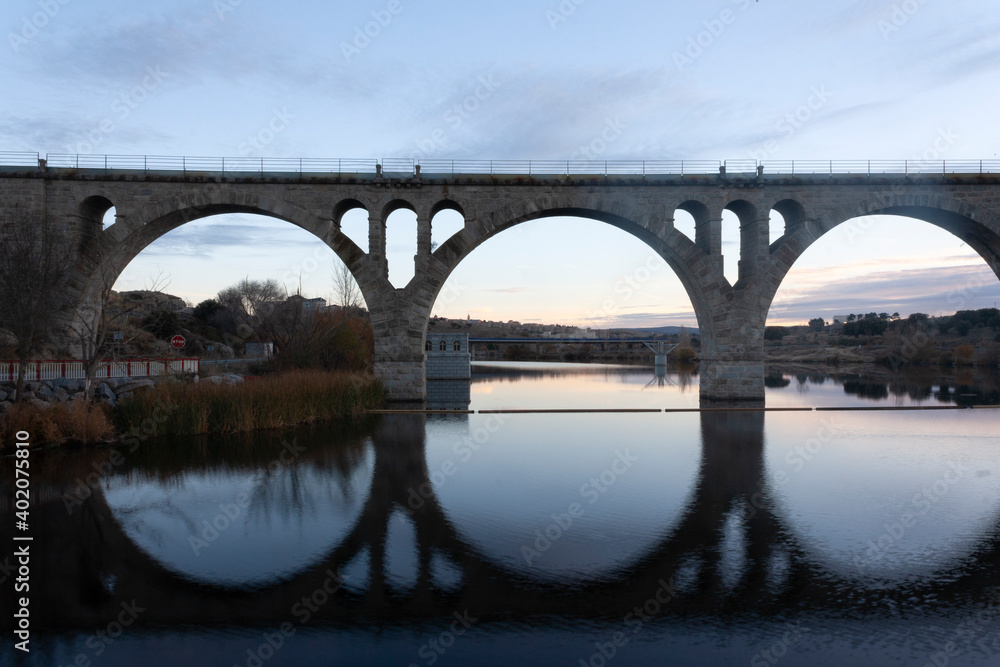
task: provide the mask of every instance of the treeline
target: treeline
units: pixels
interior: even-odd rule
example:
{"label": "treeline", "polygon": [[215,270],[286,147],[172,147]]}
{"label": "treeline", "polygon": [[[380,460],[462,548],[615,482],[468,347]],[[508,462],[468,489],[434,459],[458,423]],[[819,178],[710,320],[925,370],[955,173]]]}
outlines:
{"label": "treeline", "polygon": [[317,308],[299,295],[286,296],[282,287],[275,280],[259,281],[247,279],[220,292],[216,298],[203,301],[193,309],[193,318],[245,343],[252,342],[273,345],[271,364],[277,370],[316,368],[331,370],[371,370],[374,347],[373,330],[366,310],[357,304]]}
{"label": "treeline", "polygon": [[[957,311],[953,316],[934,318],[932,324],[942,336],[952,334],[965,337],[975,329],[986,329],[993,332],[995,341],[1000,342],[1000,310],[993,308],[983,308],[985,309]],[[898,316],[870,313],[865,315],[850,315],[841,332],[843,335],[857,337],[883,335],[890,327],[906,329],[921,328],[933,318],[923,313],[914,313],[901,320]]]}

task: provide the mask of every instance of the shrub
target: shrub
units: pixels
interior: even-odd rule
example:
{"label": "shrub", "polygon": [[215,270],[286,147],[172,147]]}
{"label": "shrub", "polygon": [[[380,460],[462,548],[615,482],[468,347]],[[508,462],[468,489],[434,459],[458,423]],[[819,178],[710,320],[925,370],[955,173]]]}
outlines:
{"label": "shrub", "polygon": [[888,326],[888,321],[875,317],[866,317],[866,318],[846,323],[842,330],[843,335],[857,337],[863,335],[880,335],[884,333]]}
{"label": "shrub", "polygon": [[193,310],[193,316],[198,319],[202,320],[206,322],[211,322],[214,315],[223,309],[222,305],[215,299],[207,299],[199,303]]}
{"label": "shrub", "polygon": [[29,432],[33,443],[59,442],[70,440],[91,443],[109,439],[113,434],[113,426],[104,408],[81,401],[65,404],[54,404],[42,406],[25,403],[11,405],[0,419],[0,446],[5,446],[15,441],[16,432],[23,430]]}
{"label": "shrub", "polygon": [[969,365],[975,352],[974,346],[967,344],[957,346],[954,350],[954,355],[956,363],[962,365]]}
{"label": "shrub", "polygon": [[786,327],[778,326],[766,326],[764,333],[764,340],[781,340],[788,333],[788,329]]}
{"label": "shrub", "polygon": [[991,344],[980,351],[978,355],[976,355],[976,363],[983,366],[990,366],[994,367],[1000,364],[1000,344]]}
{"label": "shrub", "polygon": [[691,346],[677,347],[673,352],[675,359],[680,362],[689,362],[693,360],[697,354]]}

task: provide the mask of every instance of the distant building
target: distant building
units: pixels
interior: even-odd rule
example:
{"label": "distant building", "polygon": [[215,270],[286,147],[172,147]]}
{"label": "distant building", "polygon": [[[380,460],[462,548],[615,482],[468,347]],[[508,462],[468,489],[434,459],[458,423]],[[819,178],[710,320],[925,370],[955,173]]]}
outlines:
{"label": "distant building", "polygon": [[425,364],[425,375],[427,380],[442,380],[469,379],[471,374],[469,343],[469,334],[449,333],[427,333],[425,348],[426,359]]}
{"label": "distant building", "polygon": [[297,294],[287,297],[286,301],[293,303],[300,302],[302,306],[303,310],[311,310],[315,309],[318,310],[326,307],[326,300],[318,297],[308,299],[300,295]]}

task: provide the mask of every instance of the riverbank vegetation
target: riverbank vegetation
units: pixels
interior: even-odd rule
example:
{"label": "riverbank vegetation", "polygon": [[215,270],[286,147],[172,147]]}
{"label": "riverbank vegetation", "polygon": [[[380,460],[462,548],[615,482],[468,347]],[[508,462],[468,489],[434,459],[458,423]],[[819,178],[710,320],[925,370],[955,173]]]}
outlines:
{"label": "riverbank vegetation", "polygon": [[23,431],[29,433],[33,444],[70,441],[90,443],[111,440],[115,433],[110,414],[110,409],[104,406],[81,401],[71,403],[55,404],[43,406],[27,403],[11,405],[0,418],[0,450],[10,446],[14,443],[18,432]]}
{"label": "riverbank vegetation", "polygon": [[910,365],[925,366],[997,366],[1000,362],[1000,312],[995,307],[971,311],[959,311],[949,316],[934,317],[921,313],[914,313],[904,318],[897,313],[850,314],[843,321],[827,322],[815,317],[806,327],[767,327],[765,334],[765,350],[768,361],[806,362],[836,364],[853,363],[873,363],[893,367]]}
{"label": "riverbank vegetation", "polygon": [[216,433],[238,433],[334,420],[351,421],[383,405],[382,384],[372,374],[356,372],[328,372],[320,370],[295,370],[234,382],[213,382],[206,379],[196,383],[192,379],[166,379],[149,388],[134,392],[114,405],[81,400],[64,403],[27,402],[11,405],[0,418],[0,444],[14,443],[17,431],[28,431],[33,443],[60,442],[91,443],[129,438]]}
{"label": "riverbank vegetation", "polygon": [[382,384],[373,375],[353,372],[331,373],[319,370],[296,370],[247,380],[236,384],[202,382],[197,384],[162,383],[152,390],[134,394],[120,403],[114,415],[116,430],[123,434],[142,434],[146,436],[244,432],[285,427],[323,420],[355,418],[381,406],[383,398]]}

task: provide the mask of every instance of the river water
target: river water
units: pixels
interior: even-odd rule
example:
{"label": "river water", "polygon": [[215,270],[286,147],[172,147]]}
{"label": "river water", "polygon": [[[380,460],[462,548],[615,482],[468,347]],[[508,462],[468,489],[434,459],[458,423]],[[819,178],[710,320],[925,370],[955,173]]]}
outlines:
{"label": "river water", "polygon": [[[35,451],[31,459],[31,654],[13,650],[13,573],[2,571],[4,639],[0,663],[14,665],[584,665],[998,665],[1000,659],[1000,413],[993,407],[1000,402],[997,373],[928,371],[908,376],[771,370],[765,404],[785,410],[698,410],[697,374],[675,370],[657,378],[650,368],[514,362],[474,367],[466,414],[389,414],[349,427],[315,427],[236,438],[153,439],[127,448]],[[13,463],[0,460],[6,494],[0,511],[3,566],[10,568],[14,548]]]}

